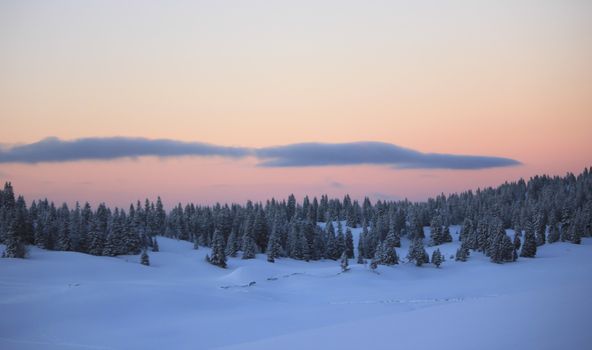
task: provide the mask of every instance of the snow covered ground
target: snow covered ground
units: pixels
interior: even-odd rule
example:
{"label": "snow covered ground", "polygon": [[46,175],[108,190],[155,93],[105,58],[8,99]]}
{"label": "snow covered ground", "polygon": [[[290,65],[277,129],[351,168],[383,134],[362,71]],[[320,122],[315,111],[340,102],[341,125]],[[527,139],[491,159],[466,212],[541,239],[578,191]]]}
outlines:
{"label": "snow covered ground", "polygon": [[[592,311],[592,239],[584,239],[582,245],[559,243],[540,247],[536,258],[500,265],[490,263],[486,257],[473,252],[467,263],[456,262],[449,258],[458,247],[456,227],[452,231],[455,242],[440,246],[447,259],[440,269],[428,264],[419,268],[405,263],[391,267],[380,266],[376,273],[350,260],[351,272],[340,273],[339,261],[307,262],[279,258],[275,264],[266,263],[264,254],[253,260],[229,259],[229,269],[221,269],[203,262],[209,249],[192,250],[192,243],[159,237],[160,252],[150,254],[151,267],[139,265],[139,256],[99,257],[69,252],[50,252],[31,247],[29,259],[0,259],[0,349],[344,349],[425,349],[432,346],[441,349],[589,349],[592,345],[590,326]],[[406,255],[408,240],[397,252],[401,258]]]}

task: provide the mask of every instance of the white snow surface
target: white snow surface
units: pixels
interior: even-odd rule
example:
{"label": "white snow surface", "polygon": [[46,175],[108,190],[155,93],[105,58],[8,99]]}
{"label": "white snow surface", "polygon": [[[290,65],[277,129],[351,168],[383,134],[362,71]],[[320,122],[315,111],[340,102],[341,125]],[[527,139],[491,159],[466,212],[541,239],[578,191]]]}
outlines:
{"label": "white snow surface", "polygon": [[[340,273],[339,261],[308,262],[281,258],[270,264],[263,253],[253,260],[229,259],[227,269],[216,268],[203,260],[209,249],[192,250],[192,243],[159,237],[160,252],[150,253],[151,267],[140,265],[139,256],[99,257],[71,252],[55,252],[29,247],[29,259],[0,259],[0,349],[358,349],[588,349],[592,347],[590,321],[592,310],[592,239],[584,239],[582,245],[557,243],[540,247],[535,259],[520,258],[516,263],[494,264],[481,254],[472,252],[468,262],[456,262],[450,257],[458,247],[458,227],[451,227],[454,242],[438,246],[447,259],[439,269],[430,264],[419,267],[407,263],[391,266],[381,266],[374,272],[350,259],[351,271]],[[396,249],[401,259],[405,257],[409,243],[404,239],[402,248]],[[356,242],[361,229],[353,229]],[[425,247],[430,254],[436,247]]]}

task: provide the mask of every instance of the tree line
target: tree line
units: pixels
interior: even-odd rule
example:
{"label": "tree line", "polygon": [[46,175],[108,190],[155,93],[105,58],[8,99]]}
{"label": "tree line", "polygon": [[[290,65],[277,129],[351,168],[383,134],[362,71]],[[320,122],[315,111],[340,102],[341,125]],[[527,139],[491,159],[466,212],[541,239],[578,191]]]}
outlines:
{"label": "tree line", "polygon": [[[299,203],[293,194],[286,200],[271,199],[264,202],[249,201],[245,204],[217,204],[210,206],[180,203],[167,212],[159,196],[155,202],[148,200],[131,204],[127,210],[107,207],[103,202],[94,210],[89,203],[57,206],[46,199],[34,201],[28,206],[22,196],[16,197],[11,183],[7,182],[0,192],[0,242],[6,245],[3,257],[25,258],[27,245],[34,245],[47,250],[73,251],[95,255],[113,256],[142,253],[142,263],[148,264],[147,249],[158,251],[157,235],[193,242],[195,248],[206,247],[212,248],[206,259],[215,266],[226,267],[227,257],[253,258],[258,254],[266,254],[270,263],[281,257],[309,261],[325,259],[340,260],[345,272],[348,259],[357,258],[358,263],[370,262],[370,266],[396,264],[400,260],[397,251],[404,236],[412,242],[405,259],[419,266],[431,262],[438,266],[445,259],[437,249],[430,259],[424,247],[425,243],[434,246],[453,241],[449,225],[462,225],[458,239],[462,242],[454,259],[465,262],[472,251],[482,252],[494,263],[512,262],[521,257],[534,257],[538,246],[561,241],[579,244],[582,237],[592,236],[592,170],[587,168],[578,175],[569,173],[562,177],[544,175],[477,190],[448,195],[442,194],[423,202],[371,200],[367,198],[360,202],[347,195],[341,200],[323,195],[319,199],[306,197]],[[355,252],[351,228],[362,227]],[[431,229],[430,241],[425,242],[424,226]],[[515,229],[514,237],[506,235],[506,229]]]}

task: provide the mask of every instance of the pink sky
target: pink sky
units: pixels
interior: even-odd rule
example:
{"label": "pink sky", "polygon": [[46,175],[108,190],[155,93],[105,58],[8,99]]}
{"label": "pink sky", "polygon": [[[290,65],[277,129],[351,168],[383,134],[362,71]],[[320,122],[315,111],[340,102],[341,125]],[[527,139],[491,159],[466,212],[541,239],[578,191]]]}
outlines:
{"label": "pink sky", "polygon": [[56,201],[103,201],[120,206],[136,200],[161,195],[168,205],[178,202],[208,203],[283,198],[290,194],[318,196],[324,193],[337,196],[422,199],[439,194],[491,185],[543,173],[562,175],[592,165],[592,3],[575,1],[485,1],[471,4],[448,1],[409,2],[395,1],[357,2],[352,1],[220,2],[192,2],[112,1],[67,2],[57,1],[7,1],[0,4],[0,137],[2,144],[31,143],[52,135],[66,140],[87,137],[125,136],[206,142],[222,145],[261,147],[313,141],[329,142],[380,141],[429,152],[507,157],[521,161],[522,166],[477,170],[398,170],[383,166],[280,168],[256,168],[252,159],[237,160],[194,157],[29,164],[0,163],[0,181],[12,181],[17,191],[30,200],[44,196]]}

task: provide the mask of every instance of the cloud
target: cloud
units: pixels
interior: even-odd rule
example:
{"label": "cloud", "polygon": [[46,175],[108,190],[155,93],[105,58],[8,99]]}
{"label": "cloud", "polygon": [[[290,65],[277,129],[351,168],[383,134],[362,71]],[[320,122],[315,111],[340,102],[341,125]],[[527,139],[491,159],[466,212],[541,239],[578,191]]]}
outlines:
{"label": "cloud", "polygon": [[0,150],[0,163],[24,163],[57,162],[88,160],[107,160],[111,159],[147,156],[167,157],[188,156],[215,156],[235,158],[254,156],[260,160],[259,167],[297,167],[359,165],[366,164],[383,165],[404,169],[478,169],[519,165],[518,161],[508,158],[485,156],[424,153],[392,144],[377,142],[361,142],[330,144],[326,143],[304,143],[255,149],[243,147],[221,146],[198,142],[187,142],[163,139],[128,138],[124,137],[111,137],[107,138],[84,138],[70,141],[66,141],[55,138],[48,138],[35,143],[6,147]]}
{"label": "cloud", "polygon": [[343,188],[346,186],[342,183],[337,181],[330,181],[329,184],[331,187],[339,189]]}
{"label": "cloud", "polygon": [[351,143],[330,144],[326,143],[302,143],[283,146],[263,148],[256,151],[257,156],[264,161],[260,165],[270,167],[330,166],[367,164],[388,165],[396,168],[411,169],[427,168],[434,169],[478,169],[518,165],[522,163],[508,158],[486,156],[460,155],[429,153],[424,153],[392,144],[377,142],[355,142]]}
{"label": "cloud", "polygon": [[237,158],[246,156],[250,153],[249,149],[243,148],[219,146],[197,142],[186,142],[163,139],[155,139],[116,137],[100,138],[84,138],[71,141],[65,141],[52,137],[34,143],[14,146],[0,150],[0,163],[24,163],[57,162],[87,160],[104,160],[128,157],[153,156],[165,157],[184,156],[219,156]]}

